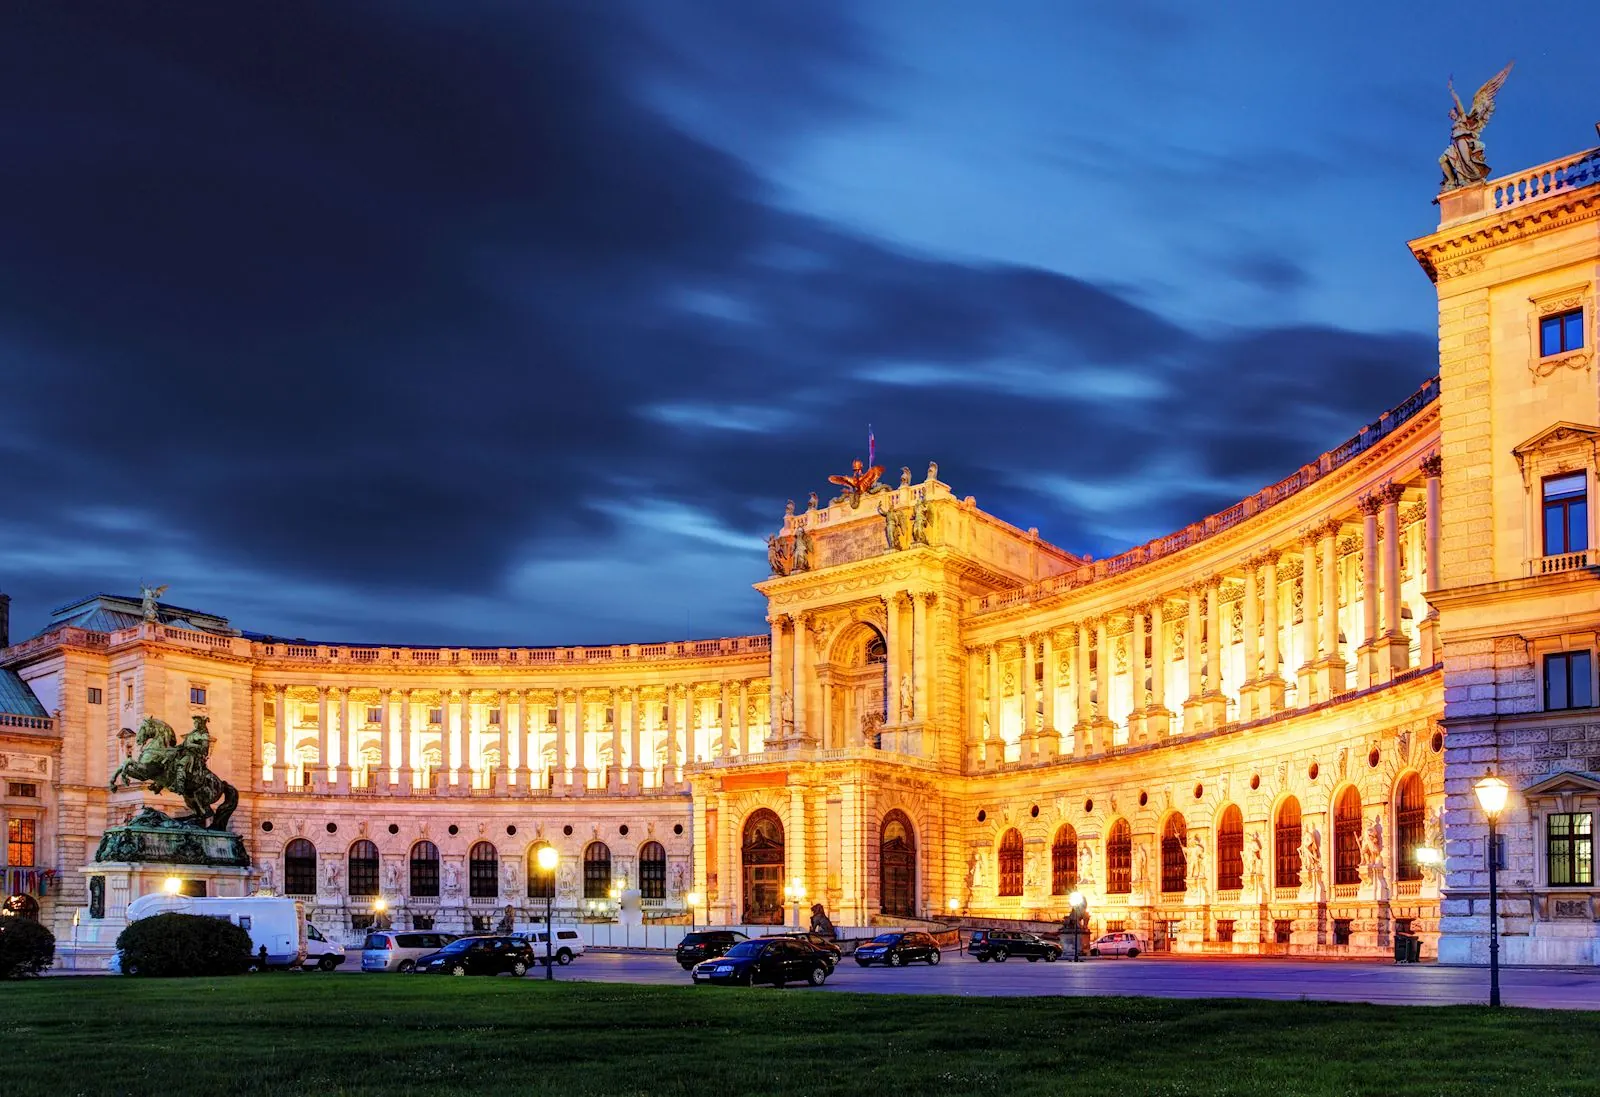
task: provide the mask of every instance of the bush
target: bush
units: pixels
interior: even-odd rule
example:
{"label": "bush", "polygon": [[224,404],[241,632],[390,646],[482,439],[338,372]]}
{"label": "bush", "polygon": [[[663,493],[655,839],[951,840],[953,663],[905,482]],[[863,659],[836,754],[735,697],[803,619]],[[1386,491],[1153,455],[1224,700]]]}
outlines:
{"label": "bush", "polygon": [[0,979],[11,979],[37,975],[52,965],[54,957],[55,937],[46,927],[31,919],[17,916],[2,916],[0,920]]}
{"label": "bush", "polygon": [[157,976],[207,976],[239,974],[247,970],[252,960],[250,936],[244,929],[221,918],[179,913],[162,913],[133,922],[118,936],[117,945],[122,954],[121,967],[125,974]]}

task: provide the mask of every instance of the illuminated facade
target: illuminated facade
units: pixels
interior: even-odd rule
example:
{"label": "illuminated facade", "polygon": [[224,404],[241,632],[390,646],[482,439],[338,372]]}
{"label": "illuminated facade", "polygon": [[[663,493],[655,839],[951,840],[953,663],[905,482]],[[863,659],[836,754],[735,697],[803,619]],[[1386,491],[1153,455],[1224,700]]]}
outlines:
{"label": "illuminated facade", "polygon": [[[1514,784],[1505,824],[1507,962],[1598,962],[1592,826],[1600,801],[1600,719],[1594,710],[1597,597],[1592,498],[1600,439],[1594,359],[1600,181],[1592,154],[1444,195],[1440,230],[1412,247],[1440,291],[1441,376],[1339,446],[1226,510],[1109,560],[1077,557],[956,497],[933,469],[886,486],[855,480],[836,501],[788,513],[771,547],[767,632],[722,640],[568,648],[401,648],[316,644],[241,633],[205,614],[100,595],[59,611],[50,629],[0,655],[42,706],[26,727],[0,726],[0,749],[26,744],[49,764],[37,801],[3,805],[38,821],[38,856],[60,871],[42,906],[60,937],[89,902],[85,877],[99,834],[152,796],[104,790],[131,728],[148,712],[185,731],[196,714],[210,717],[214,768],[242,791],[235,823],[257,861],[255,884],[306,897],[321,925],[359,929],[383,897],[402,921],[460,930],[543,899],[530,859],[542,841],[563,853],[555,904],[570,915],[610,916],[612,888],[641,891],[646,915],[685,916],[723,924],[775,922],[819,901],[840,926],[950,917],[1059,920],[1073,891],[1084,894],[1096,930],[1137,929],[1158,950],[1383,955],[1406,929],[1447,959],[1481,960],[1485,941],[1482,820],[1471,803],[1470,780],[1492,765]],[[1417,858],[1418,848],[1443,851],[1442,867]]]}

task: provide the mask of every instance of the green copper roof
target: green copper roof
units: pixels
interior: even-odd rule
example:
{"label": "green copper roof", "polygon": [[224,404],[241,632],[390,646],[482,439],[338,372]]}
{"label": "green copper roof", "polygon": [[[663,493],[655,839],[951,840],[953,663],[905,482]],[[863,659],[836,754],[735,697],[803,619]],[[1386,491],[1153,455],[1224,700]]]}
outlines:
{"label": "green copper roof", "polygon": [[12,671],[0,667],[0,713],[47,718],[48,714],[27,685]]}

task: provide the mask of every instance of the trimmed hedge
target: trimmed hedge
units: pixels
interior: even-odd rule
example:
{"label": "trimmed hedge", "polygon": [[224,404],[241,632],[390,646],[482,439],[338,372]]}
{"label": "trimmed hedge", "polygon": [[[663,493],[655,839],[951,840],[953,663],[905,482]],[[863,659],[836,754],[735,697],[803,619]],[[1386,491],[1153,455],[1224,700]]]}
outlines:
{"label": "trimmed hedge", "polygon": [[121,953],[121,967],[124,974],[156,976],[202,976],[231,975],[246,972],[252,961],[250,936],[244,929],[221,918],[179,913],[162,913],[133,922],[118,937],[117,946]]}
{"label": "trimmed hedge", "polygon": [[0,920],[0,979],[11,979],[38,975],[53,964],[56,937],[46,927],[31,919],[18,916],[2,916]]}

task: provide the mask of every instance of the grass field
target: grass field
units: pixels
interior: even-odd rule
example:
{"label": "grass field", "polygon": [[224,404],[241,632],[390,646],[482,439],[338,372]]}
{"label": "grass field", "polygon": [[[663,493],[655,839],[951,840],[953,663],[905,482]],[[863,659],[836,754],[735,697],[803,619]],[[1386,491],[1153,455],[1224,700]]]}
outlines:
{"label": "grass field", "polygon": [[56,979],[0,984],[0,1046],[6,1059],[6,1096],[96,1094],[209,1097],[220,1094],[397,1095],[492,1093],[615,1094],[870,1094],[874,1097],[937,1094],[1260,1094],[1516,1094],[1600,1094],[1600,1013],[1266,1002],[1098,998],[966,999],[739,989],[556,983],[535,980],[276,974],[211,980]]}

